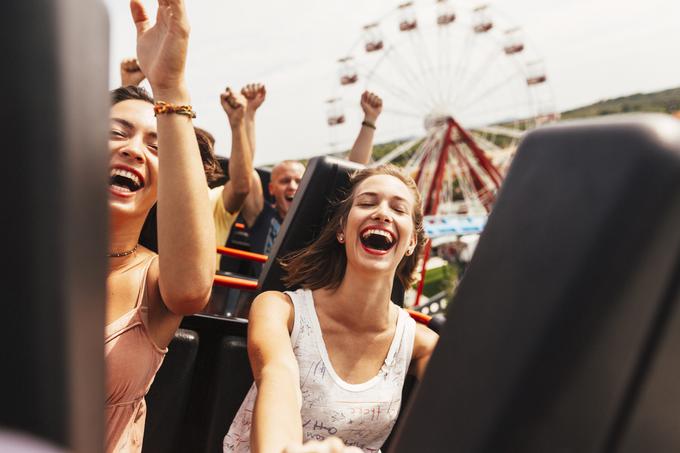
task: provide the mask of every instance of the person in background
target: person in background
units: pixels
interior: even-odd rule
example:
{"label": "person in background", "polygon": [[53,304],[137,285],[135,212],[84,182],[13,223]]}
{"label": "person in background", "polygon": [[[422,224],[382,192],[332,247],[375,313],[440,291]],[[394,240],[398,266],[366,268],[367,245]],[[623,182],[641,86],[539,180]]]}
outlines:
{"label": "person in background", "polygon": [[[209,194],[215,232],[215,247],[224,246],[228,239],[231,229],[237,218],[239,213],[245,202],[252,186],[251,179],[255,173],[253,169],[250,143],[247,136],[244,111],[246,106],[246,102],[243,94],[235,93],[228,87],[220,95],[220,103],[229,120],[232,144],[228,168],[228,179],[225,184],[211,188]],[[214,151],[215,138],[212,134],[201,128],[195,127],[196,136],[205,172],[207,182],[211,187],[214,182],[224,176]],[[135,58],[130,58],[122,61],[120,66],[122,86],[137,86],[144,80],[145,76]],[[216,267],[219,268],[221,256],[216,254]]]}
{"label": "person in background", "polygon": [[121,61],[120,66],[121,86],[137,86],[146,78],[142,72],[138,62],[136,58],[128,58]]}

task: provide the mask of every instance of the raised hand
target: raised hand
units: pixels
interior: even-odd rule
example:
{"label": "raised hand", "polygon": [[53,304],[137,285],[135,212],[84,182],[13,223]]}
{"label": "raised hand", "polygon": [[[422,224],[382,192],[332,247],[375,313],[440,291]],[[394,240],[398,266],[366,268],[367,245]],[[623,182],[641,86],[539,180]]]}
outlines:
{"label": "raised hand", "polygon": [[360,105],[365,115],[365,119],[373,123],[375,122],[378,117],[381,113],[382,109],[382,99],[374,93],[365,90],[361,97]]}
{"label": "raised hand", "polygon": [[264,85],[260,83],[252,83],[248,84],[241,89],[241,93],[247,101],[246,110],[247,114],[254,115],[257,109],[261,106],[264,101],[266,97],[266,89]]}
{"label": "raised hand", "polygon": [[228,117],[232,129],[240,126],[243,122],[245,112],[247,103],[246,99],[242,94],[234,92],[228,86],[224,92],[220,94],[220,101],[222,106]]}
{"label": "raised hand", "polygon": [[121,61],[120,66],[121,86],[127,86],[131,85],[136,86],[140,84],[145,78],[145,76],[140,67],[136,58],[128,58]]}
{"label": "raised hand", "polygon": [[147,77],[155,95],[164,90],[174,90],[178,88],[184,88],[184,72],[190,31],[183,0],[158,0],[158,10],[155,24],[151,24],[147,13],[140,0],[131,0],[130,5],[132,15],[137,31],[137,57],[142,71]]}

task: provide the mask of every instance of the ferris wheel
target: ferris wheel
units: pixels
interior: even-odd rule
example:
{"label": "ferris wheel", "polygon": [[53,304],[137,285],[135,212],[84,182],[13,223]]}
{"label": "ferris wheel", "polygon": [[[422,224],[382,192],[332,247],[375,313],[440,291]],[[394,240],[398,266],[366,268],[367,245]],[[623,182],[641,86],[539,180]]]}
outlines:
{"label": "ferris wheel", "polygon": [[[403,151],[412,150],[414,142],[429,147],[441,142],[449,119],[474,142],[475,149],[469,152],[486,156],[492,165],[504,171],[523,132],[545,122],[557,119],[554,98],[543,62],[520,28],[491,5],[448,0],[402,2],[382,17],[365,25],[351,49],[337,59],[337,77],[330,97],[327,101],[327,118],[332,142],[336,148],[345,149],[350,145],[362,117],[357,103],[362,90],[368,89],[383,97],[383,112],[375,139],[376,143],[398,140],[406,142]],[[470,198],[475,185],[483,184],[486,163],[482,162],[478,177],[473,175],[464,198]],[[420,151],[412,159],[410,166],[424,165],[427,160]],[[397,158],[401,150],[397,149],[388,158]],[[483,195],[478,204],[489,206]],[[477,162],[480,158],[471,155],[469,160]],[[455,190],[466,190],[464,183]],[[463,178],[459,169],[457,180]]]}
{"label": "ferris wheel", "polygon": [[348,52],[337,59],[338,75],[333,87],[333,95],[327,101],[327,120],[335,147],[347,149],[359,126],[362,113],[357,104],[361,91],[368,89],[383,97],[383,111],[375,138],[375,143],[402,142],[378,163],[409,157],[405,165],[415,179],[422,196],[426,230],[431,239],[426,246],[416,301],[416,306],[422,294],[427,264],[434,239],[440,244],[457,241],[468,231],[479,232],[483,228],[519,139],[527,130],[559,118],[544,63],[520,28],[492,6],[463,0],[424,0],[401,3],[377,20],[366,24],[356,42]]}

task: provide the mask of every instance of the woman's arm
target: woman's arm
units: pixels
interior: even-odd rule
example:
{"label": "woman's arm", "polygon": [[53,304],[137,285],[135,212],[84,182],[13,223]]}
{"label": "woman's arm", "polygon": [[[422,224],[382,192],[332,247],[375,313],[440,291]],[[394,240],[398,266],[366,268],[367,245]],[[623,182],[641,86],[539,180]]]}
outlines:
{"label": "woman's arm", "polygon": [[[208,301],[214,273],[214,230],[203,169],[191,117],[176,113],[157,114],[159,158],[158,197],[157,201],[159,258],[150,269],[150,278],[157,276],[159,295],[168,311],[176,315],[190,314],[201,310]],[[184,72],[189,35],[189,29],[183,1],[179,0],[160,1],[156,23],[152,25],[147,14],[139,0],[131,0],[131,10],[137,31],[137,55],[142,72],[147,76],[156,101],[162,101],[175,105],[190,105],[190,99],[184,77]]]}
{"label": "woman's arm", "polygon": [[[253,160],[255,156],[256,148],[255,119],[256,113],[265,100],[266,96],[266,89],[263,84],[255,83],[251,83],[242,88],[241,92],[246,99],[245,125],[250,146]],[[252,227],[263,209],[264,205],[264,197],[261,180],[257,171],[253,171],[253,176],[251,182],[251,189],[249,194],[244,203],[241,214],[248,227]]]}
{"label": "woman's arm", "polygon": [[439,337],[436,333],[427,327],[421,324],[416,324],[416,329],[414,343],[414,347],[411,362],[409,369],[409,374],[416,376],[418,381],[422,381],[426,369],[433,351],[438,341]]}
{"label": "woman's arm", "polygon": [[250,309],[248,333],[248,352],[252,369],[258,392],[253,414],[251,433],[251,453],[281,453],[285,446],[302,442],[301,397],[298,365],[290,341],[290,334],[294,318],[294,308],[289,298],[282,293],[270,291],[260,294],[254,301]]}
{"label": "woman's arm", "polygon": [[227,88],[220,96],[220,101],[223,108],[228,117],[231,131],[232,143],[228,169],[229,175],[229,180],[225,185],[222,194],[222,199],[225,210],[231,213],[235,213],[241,210],[250,191],[253,170],[252,163],[252,151],[248,140],[245,123],[245,117],[246,101],[244,96]]}
{"label": "woman's arm", "polygon": [[382,110],[382,98],[366,90],[362,95],[360,103],[361,107],[364,112],[364,122],[361,127],[358,135],[348,156],[348,160],[362,164],[367,164],[370,162],[373,149],[373,141],[375,130],[375,124]]}

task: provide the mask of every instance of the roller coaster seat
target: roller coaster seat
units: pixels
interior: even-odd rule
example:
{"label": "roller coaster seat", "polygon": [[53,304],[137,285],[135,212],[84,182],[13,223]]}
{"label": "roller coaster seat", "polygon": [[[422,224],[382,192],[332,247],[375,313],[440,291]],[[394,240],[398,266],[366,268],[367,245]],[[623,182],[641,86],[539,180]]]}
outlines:
{"label": "roller coaster seat", "polygon": [[449,308],[448,319],[425,376],[396,435],[394,452],[418,451],[455,453],[540,452],[620,453],[680,451],[678,412],[680,405],[680,267],[680,122],[665,115],[631,116],[559,124],[530,132],[522,141],[468,269]]}

